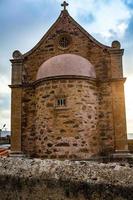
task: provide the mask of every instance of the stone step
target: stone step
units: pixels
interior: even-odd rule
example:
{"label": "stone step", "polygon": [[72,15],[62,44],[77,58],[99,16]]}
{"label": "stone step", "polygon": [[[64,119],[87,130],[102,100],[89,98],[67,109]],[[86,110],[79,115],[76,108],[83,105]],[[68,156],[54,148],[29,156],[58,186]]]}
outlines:
{"label": "stone step", "polygon": [[5,149],[0,149],[0,157],[9,156],[9,151]]}
{"label": "stone step", "polygon": [[0,149],[0,153],[6,150],[1,148]]}

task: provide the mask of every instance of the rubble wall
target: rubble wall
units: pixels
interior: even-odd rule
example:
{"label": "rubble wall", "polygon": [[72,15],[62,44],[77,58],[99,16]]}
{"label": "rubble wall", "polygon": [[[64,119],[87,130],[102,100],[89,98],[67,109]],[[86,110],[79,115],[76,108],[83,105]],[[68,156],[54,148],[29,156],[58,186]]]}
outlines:
{"label": "rubble wall", "polygon": [[128,164],[124,164],[110,163],[106,164],[102,163],[85,161],[64,161],[52,160],[30,159],[4,158],[0,158],[0,200],[19,200],[17,199],[25,200],[69,200],[107,200],[133,200],[133,170],[132,166]]}

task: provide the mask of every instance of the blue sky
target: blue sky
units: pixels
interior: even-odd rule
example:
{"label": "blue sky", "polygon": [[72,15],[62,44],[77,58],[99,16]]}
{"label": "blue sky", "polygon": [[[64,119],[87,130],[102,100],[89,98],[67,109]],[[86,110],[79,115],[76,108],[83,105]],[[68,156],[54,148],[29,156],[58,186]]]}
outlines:
{"label": "blue sky", "polygon": [[[10,84],[11,72],[11,65],[9,61],[12,56],[12,52],[17,49],[24,53],[31,49],[41,38],[48,29],[57,18],[60,13],[62,0],[0,0],[0,86],[0,129],[5,122],[7,124],[7,128],[10,129],[10,90],[7,85]],[[125,86],[126,98],[126,102],[127,122],[128,132],[133,132],[133,96],[132,92],[133,82],[133,0],[68,0],[69,5],[68,10],[72,17],[79,23],[91,34],[99,41],[110,46],[113,40],[119,40],[122,46],[125,50],[124,59],[123,57],[124,76],[128,78]]]}

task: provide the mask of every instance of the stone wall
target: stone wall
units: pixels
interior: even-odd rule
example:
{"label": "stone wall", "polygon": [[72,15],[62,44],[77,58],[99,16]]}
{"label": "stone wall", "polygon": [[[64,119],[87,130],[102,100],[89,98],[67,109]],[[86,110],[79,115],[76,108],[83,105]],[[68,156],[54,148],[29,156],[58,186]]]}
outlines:
{"label": "stone wall", "polygon": [[22,88],[14,87],[16,88],[12,88],[11,99],[12,97],[11,108],[12,112],[11,113],[11,150],[14,151],[19,151],[17,152],[21,151],[21,113],[22,109],[21,111],[22,99],[21,100],[22,92]]}
{"label": "stone wall", "polygon": [[[68,13],[63,12],[59,19],[58,20],[46,35],[42,39],[38,46],[38,48],[35,48],[28,53],[24,55],[24,68],[26,76],[26,80],[24,81],[31,82],[32,82],[36,80],[36,76],[39,68],[43,62],[47,61],[50,58],[57,55],[70,53],[71,54],[76,54],[81,56],[89,60],[94,67],[95,67],[97,78],[101,79],[105,79],[109,77],[111,77],[111,59],[109,49],[101,45],[101,46],[97,44],[92,40],[89,37],[81,27],[80,28],[69,15]],[[71,45],[68,47],[70,48],[62,49],[59,46],[58,41],[59,37],[63,34],[68,34],[71,38]]]}
{"label": "stone wall", "polygon": [[[56,151],[62,151],[62,155],[57,155],[63,158],[67,154],[70,159],[75,157],[74,151],[78,153],[80,158],[82,151],[83,158],[88,157],[87,152],[89,148],[89,156],[94,155],[99,152],[111,153],[115,150],[127,150],[128,146],[127,144],[126,131],[123,85],[123,81],[118,81],[123,78],[122,69],[122,58],[123,50],[120,49],[120,44],[117,42],[113,43],[112,48],[103,45],[98,42],[77,24],[69,15],[67,11],[63,11],[56,22],[45,35],[35,48],[23,55],[17,51],[13,54],[12,67],[12,123],[12,151],[21,151],[32,156],[39,156],[52,157],[56,155]],[[63,80],[56,83],[52,82],[49,89],[48,81],[44,86],[39,86],[35,92],[36,85],[35,83],[38,70],[41,64],[52,57],[61,54],[67,54],[67,53],[79,55],[89,60],[94,67],[96,72],[96,78],[98,89],[96,92],[96,84],[85,86],[86,83],[82,84],[78,84],[70,81],[63,82]],[[62,115],[58,109],[52,109],[53,103],[52,97],[58,88],[59,84],[68,90],[68,96],[67,98],[70,103],[71,108],[61,111]],[[64,34],[71,36],[71,43],[69,47],[65,49],[59,48],[58,38]],[[66,145],[65,150],[60,146],[53,148],[53,141],[56,141],[54,145]],[[47,116],[48,112],[55,118],[52,120]],[[91,92],[91,98],[87,100],[87,96],[89,91]],[[49,122],[50,127],[46,127],[45,123]],[[43,104],[47,99],[49,99],[49,103]],[[67,139],[68,135],[71,137],[71,142]],[[115,77],[118,83],[112,82]],[[62,140],[61,135],[64,135],[65,140]],[[41,90],[45,87],[44,95]],[[117,87],[119,87],[119,91],[115,91]],[[47,138],[47,133],[51,137]],[[65,122],[63,119],[68,117]],[[88,86],[90,90],[86,90]],[[87,102],[91,100],[93,103]],[[75,116],[71,114],[75,112]],[[43,87],[41,88],[39,92],[39,87]],[[88,103],[86,106],[84,102]],[[63,122],[63,128],[61,127]],[[78,109],[78,114],[76,115]],[[79,140],[79,135],[81,136]],[[55,151],[53,156],[54,149]]]}
{"label": "stone wall", "polygon": [[111,82],[100,82],[98,83],[98,87],[99,109],[99,133],[101,141],[101,151],[103,155],[108,155],[106,154],[110,153],[114,151],[114,124],[112,108],[113,108],[112,95]]}
{"label": "stone wall", "polygon": [[[36,89],[28,87],[23,90],[22,119],[22,151],[28,155],[37,157],[40,156],[44,158],[65,158],[76,159],[80,158],[85,159],[95,155],[101,154],[106,155],[114,152],[116,145],[116,139],[114,127],[115,122],[114,119],[114,113],[112,110],[114,106],[112,95],[112,82],[97,82],[89,80],[77,79],[62,79],[58,80],[45,80],[35,85]],[[66,97],[66,105],[63,109],[56,106],[57,97]],[[119,146],[125,144],[127,140],[122,138],[125,135],[121,135],[119,142]],[[121,134],[121,126],[125,126],[120,120],[117,124],[118,130]],[[123,99],[116,96],[113,97],[123,102]]]}
{"label": "stone wall", "polygon": [[4,158],[0,160],[0,200],[19,200],[17,199],[25,200],[85,200],[133,200],[133,169],[131,165],[124,163],[121,165],[117,163],[111,163],[107,164],[91,162],[75,161],[77,162],[71,161],[44,160],[36,159],[18,159]]}
{"label": "stone wall", "polygon": [[129,151],[133,153],[133,139],[128,139],[128,143]]}
{"label": "stone wall", "polygon": [[35,91],[34,87],[25,87],[27,88],[23,88],[22,103],[22,120],[21,127],[22,133],[21,137],[22,141],[22,151],[28,155],[32,155],[34,154],[35,140],[35,118],[36,108],[35,95]]}
{"label": "stone wall", "polygon": [[[22,149],[24,153],[36,156],[40,156],[44,158],[63,158],[78,159],[80,158],[85,159],[93,155],[99,154],[99,146],[98,123],[98,104],[97,89],[96,82],[89,80],[81,80],[71,79],[66,80],[60,79],[62,80],[57,80],[45,81],[40,84],[36,86],[35,99],[35,106],[32,105],[31,101],[23,100],[25,106],[25,110],[23,106],[23,108],[28,115],[24,114],[23,110],[23,119],[26,121],[24,122],[22,136],[23,140]],[[56,104],[57,99],[63,96],[66,100],[66,106],[59,107]],[[31,109],[35,111],[32,114],[30,111]],[[34,131],[32,127],[33,127],[34,125]],[[35,117],[32,115],[36,115]]]}
{"label": "stone wall", "polygon": [[128,150],[127,134],[126,125],[125,105],[124,92],[124,80],[121,80],[117,81],[113,81],[111,85],[112,85],[112,92],[113,106],[112,110],[114,122],[114,126],[115,144],[115,149],[118,150]]}
{"label": "stone wall", "polygon": [[[106,155],[115,151],[115,134],[114,125],[115,123],[114,118],[114,114],[112,111],[113,107],[112,88],[112,82],[107,81],[103,82],[96,82],[91,80],[75,79],[62,79],[45,80],[35,84],[36,89],[28,87],[23,90],[22,119],[22,151],[28,155],[37,157],[40,156],[44,158],[61,158],[80,159],[78,158],[86,159],[92,156],[101,154]],[[66,97],[66,105],[63,109],[56,106],[57,97]],[[121,128],[122,124],[120,119],[117,126]],[[119,140],[119,145],[124,143]],[[124,139],[125,143],[126,139]]]}

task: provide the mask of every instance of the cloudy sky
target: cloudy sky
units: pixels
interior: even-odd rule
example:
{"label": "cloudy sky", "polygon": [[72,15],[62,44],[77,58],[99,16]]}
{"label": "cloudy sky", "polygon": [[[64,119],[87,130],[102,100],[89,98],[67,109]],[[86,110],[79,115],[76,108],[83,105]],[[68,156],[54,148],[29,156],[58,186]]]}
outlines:
{"label": "cloudy sky", "polygon": [[[10,90],[7,85],[10,84],[11,70],[11,66],[9,60],[12,56],[12,52],[17,49],[24,53],[31,49],[41,38],[48,29],[57,18],[60,13],[62,0],[0,0],[0,129],[6,122],[8,130],[10,130]],[[133,131],[133,62],[133,0],[68,0],[69,5],[68,10],[72,17],[79,23],[91,34],[99,41],[110,46],[113,40],[119,40],[125,50],[123,61],[124,71],[124,76],[128,78],[125,85],[126,101],[127,125],[128,133]]]}

